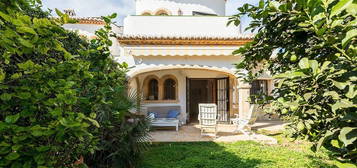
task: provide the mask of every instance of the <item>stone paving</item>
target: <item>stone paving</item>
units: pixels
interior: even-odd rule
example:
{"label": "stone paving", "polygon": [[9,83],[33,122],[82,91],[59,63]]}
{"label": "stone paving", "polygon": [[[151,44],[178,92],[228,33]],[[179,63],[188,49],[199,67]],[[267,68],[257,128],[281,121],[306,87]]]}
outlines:
{"label": "stone paving", "polygon": [[[157,129],[151,132],[151,138],[152,142],[196,142],[203,141],[226,142],[230,142],[243,141],[250,140],[267,144],[276,144],[277,140],[271,137],[265,135],[259,134],[254,133],[254,131],[249,135],[246,135],[239,133],[234,132],[235,128],[234,125],[224,124],[218,124],[218,133],[216,137],[206,136],[201,136],[200,129],[198,124],[188,124],[180,127],[178,133],[172,128],[165,128]],[[262,122],[257,122],[251,126],[252,130],[257,130],[278,131],[283,129],[284,122],[278,121],[260,121]]]}

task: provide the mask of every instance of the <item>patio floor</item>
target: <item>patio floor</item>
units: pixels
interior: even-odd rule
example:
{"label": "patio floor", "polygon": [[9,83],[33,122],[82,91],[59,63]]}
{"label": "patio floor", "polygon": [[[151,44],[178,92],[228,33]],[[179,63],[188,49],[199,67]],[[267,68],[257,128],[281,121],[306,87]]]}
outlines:
{"label": "patio floor", "polygon": [[[234,125],[224,124],[218,124],[218,133],[216,138],[208,136],[201,136],[200,129],[198,124],[189,124],[180,127],[178,132],[171,128],[157,129],[151,132],[151,138],[152,142],[190,142],[205,141],[226,142],[230,142],[250,140],[267,144],[276,144],[277,140],[271,137],[264,135],[255,133],[250,135],[244,135],[240,133],[234,133],[235,128]],[[278,131],[282,129],[284,124],[282,121],[259,121],[254,124],[251,127],[252,130],[257,130]]]}

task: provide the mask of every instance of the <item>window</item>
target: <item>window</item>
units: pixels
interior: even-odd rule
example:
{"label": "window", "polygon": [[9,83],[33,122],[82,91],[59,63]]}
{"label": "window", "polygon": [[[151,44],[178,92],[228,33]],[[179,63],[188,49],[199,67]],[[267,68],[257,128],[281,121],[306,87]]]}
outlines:
{"label": "window", "polygon": [[170,78],[164,81],[164,100],[175,100],[176,98],[176,81]]}
{"label": "window", "polygon": [[158,100],[158,81],[155,79],[150,79],[150,81],[148,83],[148,91],[147,100]]}
{"label": "window", "polygon": [[256,80],[252,82],[252,86],[250,92],[251,95],[258,95],[263,94],[267,95],[268,93],[268,81],[266,80]]}
{"label": "window", "polygon": [[146,100],[149,102],[153,101],[156,102],[168,102],[177,101],[178,99],[178,83],[176,77],[172,75],[165,75],[160,78],[159,78],[155,75],[149,75],[144,79],[143,84],[143,94],[144,100]]}

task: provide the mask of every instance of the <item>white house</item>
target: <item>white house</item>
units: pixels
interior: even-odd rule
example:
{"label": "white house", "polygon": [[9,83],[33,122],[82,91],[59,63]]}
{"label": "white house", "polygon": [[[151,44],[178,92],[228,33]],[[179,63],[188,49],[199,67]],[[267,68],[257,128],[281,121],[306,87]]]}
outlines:
{"label": "white house", "polygon": [[[123,27],[115,28],[119,35],[112,49],[112,53],[119,62],[125,61],[132,67],[128,73],[129,85],[131,90],[135,90],[142,99],[143,107],[180,107],[181,112],[179,118],[182,123],[196,122],[198,115],[198,103],[217,103],[219,121],[226,122],[235,114],[244,115],[248,110],[250,105],[248,99],[250,93],[263,92],[270,92],[272,88],[271,78],[267,76],[261,78],[251,84],[245,83],[237,76],[234,64],[241,60],[240,55],[233,55],[232,52],[253,39],[251,34],[245,34],[241,32],[239,27],[232,25],[227,26],[228,19],[225,15],[225,0],[136,0],[136,15],[125,17]],[[81,19],[80,24],[69,24],[64,26],[69,29],[75,29],[94,34],[94,27],[101,26],[102,23],[97,23]]]}

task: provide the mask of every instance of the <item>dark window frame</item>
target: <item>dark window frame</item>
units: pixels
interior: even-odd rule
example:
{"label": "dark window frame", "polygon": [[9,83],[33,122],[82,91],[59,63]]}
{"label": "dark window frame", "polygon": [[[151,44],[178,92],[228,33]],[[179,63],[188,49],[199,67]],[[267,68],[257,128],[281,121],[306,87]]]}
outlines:
{"label": "dark window frame", "polygon": [[166,78],[163,84],[163,92],[164,90],[163,99],[166,100],[176,100],[177,90],[177,81],[171,78],[168,78],[167,80]]}
{"label": "dark window frame", "polygon": [[[159,100],[159,81],[156,79],[150,79],[148,83],[148,91],[147,100]],[[154,96],[152,99],[151,96]]]}
{"label": "dark window frame", "polygon": [[251,84],[250,95],[256,95],[263,94],[268,95],[268,80],[254,80]]}

